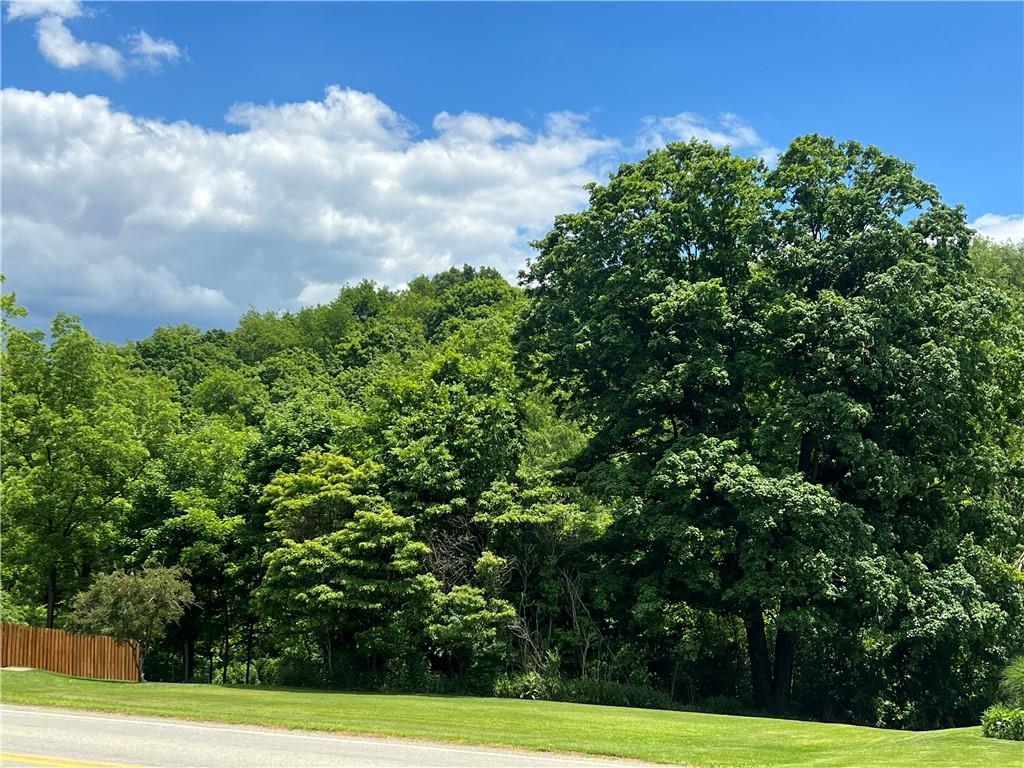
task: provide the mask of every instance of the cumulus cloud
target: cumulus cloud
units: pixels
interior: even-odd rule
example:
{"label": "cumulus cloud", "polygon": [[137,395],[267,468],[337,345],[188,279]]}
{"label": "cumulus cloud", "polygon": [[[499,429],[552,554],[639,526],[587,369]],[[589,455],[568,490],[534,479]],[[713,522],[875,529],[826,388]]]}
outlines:
{"label": "cumulus cloud", "polygon": [[75,38],[61,17],[49,15],[41,17],[36,25],[36,36],[39,50],[49,62],[61,69],[93,68],[105,71],[117,78],[123,77],[125,69],[125,60],[120,52],[106,44],[82,41]]}
{"label": "cumulus cloud", "polygon": [[53,16],[61,18],[73,18],[83,15],[83,8],[78,0],[11,0],[5,4],[7,20],[14,20],[26,18],[34,18],[44,16]]}
{"label": "cumulus cloud", "polygon": [[141,29],[139,32],[129,35],[127,40],[132,57],[132,61],[138,65],[153,69],[159,69],[163,64],[176,61],[182,57],[183,53],[179,46],[172,41],[162,38],[154,38]]}
{"label": "cumulus cloud", "polygon": [[546,231],[555,215],[581,206],[601,160],[618,149],[617,141],[593,135],[583,118],[557,115],[536,131],[510,120],[471,113],[437,115],[431,136],[420,136],[416,127],[372,94],[331,86],[322,100],[283,104],[240,104],[227,115],[240,130],[228,132],[138,117],[116,109],[103,97],[6,89],[3,93],[3,248],[10,285],[30,307],[47,315],[57,309],[146,320],[155,316],[228,324],[247,306],[286,308],[330,300],[344,283],[367,277],[396,287],[418,274],[464,263],[493,264],[512,277],[525,259],[529,241]]}
{"label": "cumulus cloud", "polygon": [[302,290],[297,297],[297,302],[303,306],[309,306],[327,303],[333,300],[339,293],[345,284],[341,283],[332,283],[310,282],[305,284]]}
{"label": "cumulus cloud", "polygon": [[981,236],[998,241],[1012,240],[1017,241],[1024,241],[1024,215],[1002,215],[987,213],[980,216],[970,224]]}
{"label": "cumulus cloud", "polygon": [[707,142],[717,147],[730,146],[735,149],[751,151],[771,166],[776,162],[779,150],[763,139],[751,125],[733,113],[722,113],[715,122],[690,111],[670,116],[648,116],[642,120],[643,127],[638,138],[637,148],[643,150],[656,148],[671,142],[695,139]]}
{"label": "cumulus cloud", "polygon": [[6,4],[6,21],[35,19],[35,35],[40,53],[51,63],[61,69],[89,68],[102,70],[119,79],[124,76],[128,67],[141,67],[153,70],[159,69],[163,64],[176,61],[183,56],[182,50],[171,40],[150,37],[143,29],[127,37],[127,53],[104,43],[85,41],[76,37],[66,24],[67,20],[91,15],[78,0],[14,0]]}
{"label": "cumulus cloud", "polygon": [[[569,111],[549,114],[536,129],[505,118],[475,113],[438,113],[428,134],[372,94],[330,85],[322,99],[295,103],[234,105],[226,115],[231,131],[214,130],[184,121],[171,123],[122,112],[103,97],[4,89],[2,117],[2,243],[5,271],[23,303],[44,316],[61,309],[80,313],[109,335],[146,334],[156,321],[228,325],[247,307],[284,309],[330,301],[343,284],[367,278],[398,288],[415,276],[466,263],[496,266],[512,279],[529,254],[529,242],[546,232],[557,214],[579,208],[587,202],[584,186],[633,152],[632,145],[595,134],[586,117]],[[742,142],[751,154],[765,148],[750,126],[735,122],[730,137],[702,134],[717,144]],[[680,130],[679,116],[666,123]]]}

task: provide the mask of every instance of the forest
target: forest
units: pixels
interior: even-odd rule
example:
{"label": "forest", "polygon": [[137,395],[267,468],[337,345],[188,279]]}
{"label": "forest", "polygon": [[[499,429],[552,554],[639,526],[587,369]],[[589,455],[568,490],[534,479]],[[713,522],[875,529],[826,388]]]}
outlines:
{"label": "forest", "polygon": [[948,205],[907,163],[872,147],[810,135],[795,139],[775,166],[697,141],[670,144],[589,187],[589,206],[557,217],[514,285],[491,267],[462,267],[414,279],[401,289],[353,283],[328,304],[287,311],[247,311],[231,331],[174,324],[122,345],[96,339],[74,315],[58,314],[47,331],[29,328],[14,291],[3,295],[2,410],[2,619],[73,629],[75,597],[103,574],[171,567],[190,587],[190,604],[147,656],[147,680],[480,694],[733,713],[750,712],[909,728],[974,724],[995,700],[1003,669],[1024,652],[1024,244],[975,238],[962,207]]}

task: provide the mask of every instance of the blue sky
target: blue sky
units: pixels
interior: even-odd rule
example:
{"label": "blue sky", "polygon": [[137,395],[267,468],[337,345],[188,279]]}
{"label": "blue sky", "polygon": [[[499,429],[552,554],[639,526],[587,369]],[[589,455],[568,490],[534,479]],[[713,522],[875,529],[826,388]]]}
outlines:
{"label": "blue sky", "polygon": [[949,201],[963,203],[979,227],[996,237],[1024,234],[1024,5],[1017,3],[812,4],[808,3],[576,4],[66,3],[6,4],[3,24],[4,148],[4,269],[13,288],[41,321],[60,308],[77,312],[98,332],[113,339],[146,334],[156,323],[188,321],[201,325],[228,325],[246,307],[289,308],[330,298],[340,284],[365,277],[398,286],[416,274],[467,261],[493,264],[512,276],[555,213],[582,205],[579,186],[664,141],[696,135],[768,158],[797,135],[813,131],[874,144],[913,162]]}

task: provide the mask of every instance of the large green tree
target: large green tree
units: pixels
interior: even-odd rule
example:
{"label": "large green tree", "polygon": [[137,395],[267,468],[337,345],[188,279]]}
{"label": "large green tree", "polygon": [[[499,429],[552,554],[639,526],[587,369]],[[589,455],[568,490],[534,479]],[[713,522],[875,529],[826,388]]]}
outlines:
{"label": "large green tree", "polygon": [[413,519],[396,515],[375,490],[374,465],[357,465],[345,457],[321,451],[305,454],[296,473],[280,473],[263,493],[269,508],[270,526],[281,533],[280,545],[266,556],[266,575],[260,594],[264,606],[284,633],[302,636],[318,647],[330,675],[339,650],[375,669],[388,660],[408,655],[422,637],[425,621],[438,582],[425,572],[424,561],[429,549],[415,538]]}
{"label": "large green tree", "polygon": [[122,525],[121,548],[128,563],[136,567],[158,565],[182,567],[197,601],[188,607],[184,618],[169,635],[184,648],[183,674],[187,680],[195,674],[196,643],[204,637],[209,648],[220,645],[222,673],[230,657],[230,632],[247,614],[248,593],[255,587],[249,571],[256,567],[261,556],[242,502],[247,489],[246,459],[260,437],[255,428],[242,426],[240,418],[191,416],[183,422],[181,431],[171,437],[161,459],[151,462],[130,496],[131,509]]}
{"label": "large green tree", "polygon": [[[851,663],[874,664],[875,709],[883,719],[914,723],[934,722],[941,712],[969,711],[978,681],[1006,648],[997,640],[1011,629],[1021,599],[991,544],[1008,530],[992,494],[1005,460],[1004,396],[990,382],[1001,361],[994,351],[1007,320],[1007,304],[974,280],[968,253],[971,237],[962,209],[945,206],[934,188],[916,178],[910,165],[873,148],[812,135],[795,140],[774,168],[698,142],[670,145],[591,187],[588,209],[558,218],[524,277],[531,303],[520,332],[522,355],[564,395],[570,410],[594,430],[588,459],[605,468],[603,483],[624,499],[615,527],[634,573],[667,596],[738,616],[745,624],[754,703],[785,712],[800,649],[823,637],[854,637],[859,647]],[[946,690],[929,698],[941,676]]]}
{"label": "large green tree", "polygon": [[3,508],[5,537],[5,558],[25,565],[24,577],[36,580],[45,596],[47,627],[53,627],[62,593],[62,579],[83,580],[94,566],[102,563],[117,537],[117,521],[126,509],[128,492],[153,458],[159,455],[178,421],[178,410],[172,401],[172,387],[168,381],[134,371],[123,351],[94,339],[74,317],[59,315],[53,320],[48,340],[42,332],[6,327],[2,367]]}

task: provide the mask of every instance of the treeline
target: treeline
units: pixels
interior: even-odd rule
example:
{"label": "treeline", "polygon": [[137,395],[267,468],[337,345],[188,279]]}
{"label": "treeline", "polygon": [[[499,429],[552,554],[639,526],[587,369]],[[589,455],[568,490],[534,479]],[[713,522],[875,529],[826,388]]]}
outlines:
{"label": "treeline", "polygon": [[961,209],[949,207],[903,163],[876,150],[810,136],[795,141],[774,170],[701,143],[671,145],[592,188],[588,209],[559,218],[516,288],[488,267],[453,269],[395,291],[365,283],[344,289],[332,303],[291,313],[247,312],[232,331],[163,326],[141,341],[118,346],[97,341],[72,316],[57,316],[48,334],[21,329],[13,294],[4,295],[2,618],[52,626],[66,623],[72,598],[102,572],[181,565],[197,601],[147,660],[148,679],[479,692],[649,706],[700,706],[719,711],[764,710],[822,718],[913,727],[973,723],[994,697],[999,671],[1024,648],[1024,247],[973,240]]}

